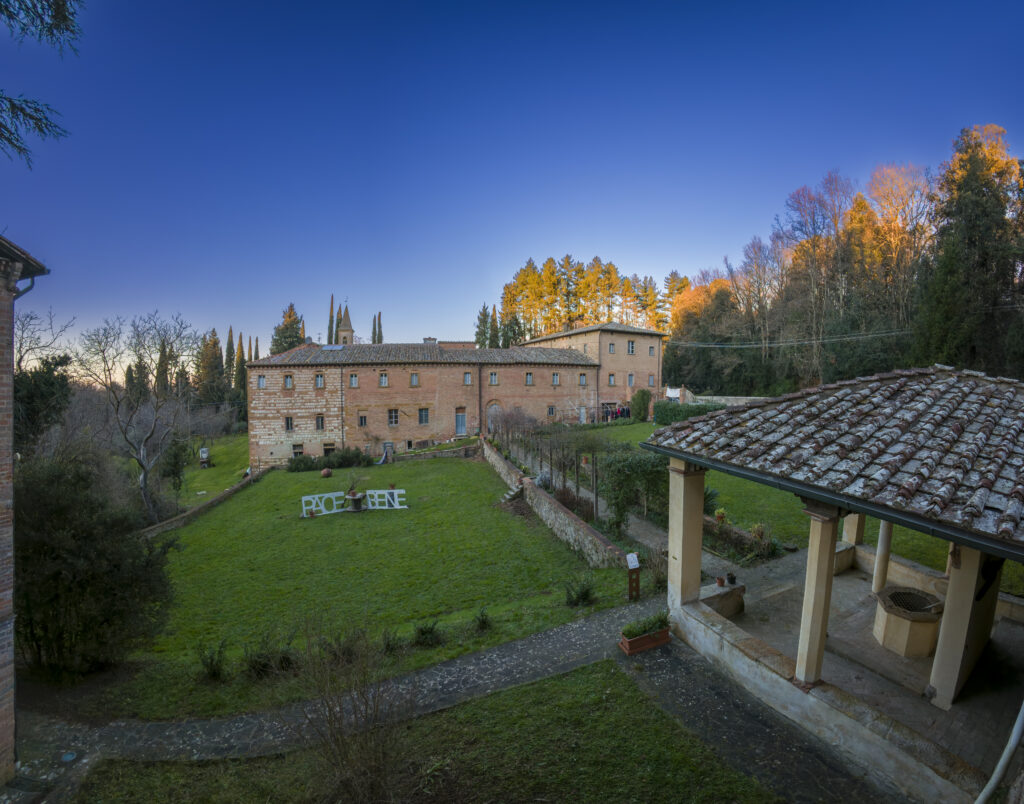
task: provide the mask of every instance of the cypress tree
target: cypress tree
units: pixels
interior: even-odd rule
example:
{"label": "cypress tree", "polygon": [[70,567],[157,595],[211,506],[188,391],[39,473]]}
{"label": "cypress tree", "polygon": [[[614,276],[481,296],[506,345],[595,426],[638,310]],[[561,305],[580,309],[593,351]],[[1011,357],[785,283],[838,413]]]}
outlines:
{"label": "cypress tree", "polygon": [[300,324],[300,334],[302,342],[304,343],[306,339],[306,333],[305,329],[304,320],[302,320]]}
{"label": "cypress tree", "polygon": [[229,390],[232,386],[234,376],[235,352],[233,334],[233,328],[229,324],[229,330],[225,346],[224,369],[226,386]]}
{"label": "cypress tree", "polygon": [[247,362],[251,362],[253,359],[253,349],[252,336],[250,335],[248,339],[248,355]]}
{"label": "cypress tree", "polygon": [[164,395],[170,390],[170,356],[167,345],[165,340],[161,340],[157,363],[156,362],[154,381],[154,391],[159,395]]}
{"label": "cypress tree", "polygon": [[377,317],[377,343],[381,344],[383,343],[382,322],[382,316],[381,312],[378,312]]}
{"label": "cypress tree", "polygon": [[331,345],[335,343],[334,336],[335,323],[334,304],[334,297],[331,293],[330,308],[327,331],[327,344]]}
{"label": "cypress tree", "polygon": [[233,384],[236,391],[244,398],[247,386],[246,381],[246,369],[245,362],[242,358],[243,354],[243,343],[242,334],[239,333],[237,352],[237,357],[234,369]]}
{"label": "cypress tree", "polygon": [[376,344],[377,342],[377,320],[376,316],[372,316],[372,330],[371,343]]}
{"label": "cypress tree", "polygon": [[498,324],[498,320],[495,306],[492,307],[488,329],[487,344],[487,348],[500,348],[500,332]]}
{"label": "cypress tree", "polygon": [[334,327],[334,344],[340,344],[340,333],[342,321],[342,312],[340,304],[336,312]]}
{"label": "cypress tree", "polygon": [[212,329],[208,335],[203,338],[197,367],[196,384],[200,400],[207,404],[217,404],[224,401],[226,386],[223,359],[220,342],[215,329]]}
{"label": "cypress tree", "polygon": [[487,348],[488,339],[489,317],[486,308],[486,304],[484,304],[478,314],[475,333],[475,343],[478,348]]}
{"label": "cypress tree", "polygon": [[253,360],[259,360],[260,358],[259,349],[259,345],[258,336],[256,336],[255,343],[254,356]]}

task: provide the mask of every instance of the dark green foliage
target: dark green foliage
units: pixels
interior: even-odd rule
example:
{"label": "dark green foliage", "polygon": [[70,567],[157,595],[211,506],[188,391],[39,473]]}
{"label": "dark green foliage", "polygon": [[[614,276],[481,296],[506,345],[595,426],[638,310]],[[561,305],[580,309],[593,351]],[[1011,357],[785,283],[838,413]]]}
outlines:
{"label": "dark green foliage", "polygon": [[645,388],[641,388],[634,393],[630,402],[630,409],[631,417],[634,421],[645,422],[648,420],[648,416],[651,400],[651,394],[649,390]]}
{"label": "dark green foliage", "polygon": [[351,665],[364,655],[368,649],[368,641],[366,632],[362,629],[357,629],[345,634],[335,634],[331,636],[322,636],[316,641],[320,654],[325,660],[336,666]]}
{"label": "dark green foliage", "polygon": [[287,471],[292,472],[302,472],[316,470],[354,467],[361,466],[370,466],[374,460],[357,448],[352,447],[334,451],[328,455],[315,457],[307,455],[296,456],[288,460]]}
{"label": "dark green foliage", "polygon": [[160,460],[160,473],[161,477],[169,479],[175,492],[179,493],[183,483],[184,471],[191,457],[187,438],[174,438],[164,452]]}
{"label": "dark green foliage", "polygon": [[195,382],[199,400],[205,404],[218,404],[224,401],[227,390],[222,351],[216,329],[212,329],[208,334],[203,337],[199,354]]}
{"label": "dark green foliage", "polygon": [[444,632],[439,628],[437,619],[429,622],[415,625],[414,633],[412,644],[418,647],[435,647],[444,643],[445,639]]}
{"label": "dark green foliage", "polygon": [[657,425],[664,426],[669,424],[705,414],[726,407],[722,404],[702,403],[689,403],[681,404],[667,400],[662,400],[654,403],[654,420]]}
{"label": "dark green foliage", "polygon": [[473,620],[477,631],[482,632],[488,631],[493,627],[493,623],[492,619],[483,606],[474,616]]}
{"label": "dark green foliage", "polygon": [[[272,338],[270,350],[271,355],[278,354],[303,344],[304,340],[302,335],[303,323],[302,319],[297,313],[293,303],[289,303],[288,307],[282,312],[282,322],[275,327]],[[255,359],[259,359],[258,352],[258,338],[257,341]]]}
{"label": "dark green foliage", "polygon": [[382,313],[378,311],[377,318],[377,324],[376,328],[377,332],[377,343],[379,344],[383,343],[382,318]]}
{"label": "dark green foliage", "polygon": [[484,304],[478,314],[476,325],[474,341],[478,348],[487,348],[490,316],[486,304]]}
{"label": "dark green foliage", "polygon": [[389,655],[399,652],[404,646],[404,642],[395,630],[389,629],[385,629],[381,634],[380,643],[381,641],[381,649],[385,654]]}
{"label": "dark green foliage", "polygon": [[70,401],[71,389],[68,371],[72,358],[67,354],[45,358],[28,370],[15,371],[13,381],[14,403],[13,442],[14,450],[24,455],[30,454],[47,429],[61,419]]}
{"label": "dark green foliage", "polygon": [[376,316],[372,316],[372,326],[371,343],[375,344],[378,342],[377,325],[377,320]]}
{"label": "dark green foliage", "polygon": [[88,464],[43,460],[20,462],[15,477],[15,599],[17,645],[29,665],[55,676],[81,674],[114,664],[152,637],[163,625],[172,590],[166,573],[167,553],[174,542],[148,540],[134,532],[141,523],[138,513],[113,505],[109,487],[97,475],[98,456],[91,456]]}
{"label": "dark green foliage", "polygon": [[499,328],[496,307],[492,306],[489,321],[487,333],[487,348],[499,348],[501,344],[500,341],[500,330]]}
{"label": "dark green foliage", "polygon": [[334,306],[334,297],[332,293],[330,303],[326,343],[330,345],[334,344],[334,337],[336,325]]}
{"label": "dark green foliage", "polygon": [[235,351],[233,333],[233,328],[229,324],[229,329],[227,339],[225,345],[224,368],[225,382],[226,387],[230,390],[234,378],[235,358]]}
{"label": "dark green foliage", "polygon": [[667,510],[668,484],[668,457],[646,451],[631,449],[621,449],[609,453],[603,460],[600,482],[602,496],[610,508],[608,522],[614,533],[621,536],[625,528],[629,512],[635,507],[645,516],[650,508],[657,510]]}
{"label": "dark green foliage", "polygon": [[227,669],[226,652],[227,640],[222,640],[215,648],[201,643],[197,648],[196,653],[203,670],[204,677],[211,681],[221,681],[227,677]]}
{"label": "dark green foliage", "polygon": [[632,621],[626,625],[621,630],[621,634],[628,639],[632,639],[647,634],[654,633],[669,627],[669,615],[666,609],[644,618]]}
{"label": "dark green foliage", "polygon": [[243,647],[243,663],[248,674],[255,679],[264,679],[274,675],[295,672],[300,666],[299,655],[293,647],[295,632],[283,637],[275,629],[267,629],[255,643],[246,643]]}
{"label": "dark green foliage", "polygon": [[704,492],[703,513],[708,516],[713,516],[718,506],[719,492],[715,489],[705,485]]}
{"label": "dark green foliage", "polygon": [[516,313],[509,315],[503,311],[502,320],[500,327],[500,344],[501,348],[509,348],[521,344],[525,338],[525,330],[521,321]]}
{"label": "dark green foliage", "polygon": [[592,605],[596,600],[594,576],[590,573],[585,573],[572,579],[565,584],[566,598],[566,605],[570,607],[576,607]]}

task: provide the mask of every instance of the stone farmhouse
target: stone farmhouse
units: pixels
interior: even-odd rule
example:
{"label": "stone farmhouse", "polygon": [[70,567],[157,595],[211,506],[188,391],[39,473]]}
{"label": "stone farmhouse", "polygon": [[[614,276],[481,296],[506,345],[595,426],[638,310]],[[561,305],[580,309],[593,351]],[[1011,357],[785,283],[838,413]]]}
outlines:
{"label": "stone farmhouse", "polygon": [[419,344],[356,344],[350,330],[340,332],[339,344],[325,345],[308,342],[289,351],[248,363],[248,408],[250,460],[253,467],[281,464],[297,454],[322,455],[337,449],[355,447],[373,455],[408,451],[457,437],[479,434],[502,411],[518,410],[542,422],[594,422],[627,405],[636,390],[646,387],[657,400],[661,388],[662,332],[616,323],[606,323],[545,336],[508,349],[478,349],[470,342],[443,342],[429,337]]}

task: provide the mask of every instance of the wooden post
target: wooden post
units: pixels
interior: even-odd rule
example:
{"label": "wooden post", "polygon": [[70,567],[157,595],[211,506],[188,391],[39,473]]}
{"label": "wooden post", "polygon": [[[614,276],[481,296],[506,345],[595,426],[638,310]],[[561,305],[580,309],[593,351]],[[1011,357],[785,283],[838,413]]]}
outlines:
{"label": "wooden post", "polygon": [[827,631],[835,557],[839,512],[837,508],[804,501],[807,505],[805,511],[811,518],[803,603],[796,668],[796,680],[802,684],[811,685],[820,680]]}

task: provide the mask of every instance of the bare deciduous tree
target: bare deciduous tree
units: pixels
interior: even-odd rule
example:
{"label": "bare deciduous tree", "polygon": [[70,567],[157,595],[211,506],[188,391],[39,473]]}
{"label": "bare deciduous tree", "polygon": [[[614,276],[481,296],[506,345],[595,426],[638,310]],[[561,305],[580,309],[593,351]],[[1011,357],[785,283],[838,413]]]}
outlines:
{"label": "bare deciduous tree", "polygon": [[14,328],[14,361],[15,371],[22,371],[29,365],[43,358],[67,351],[67,346],[64,339],[75,322],[75,318],[63,323],[57,323],[51,308],[45,318],[32,310],[18,310],[15,315]]}

